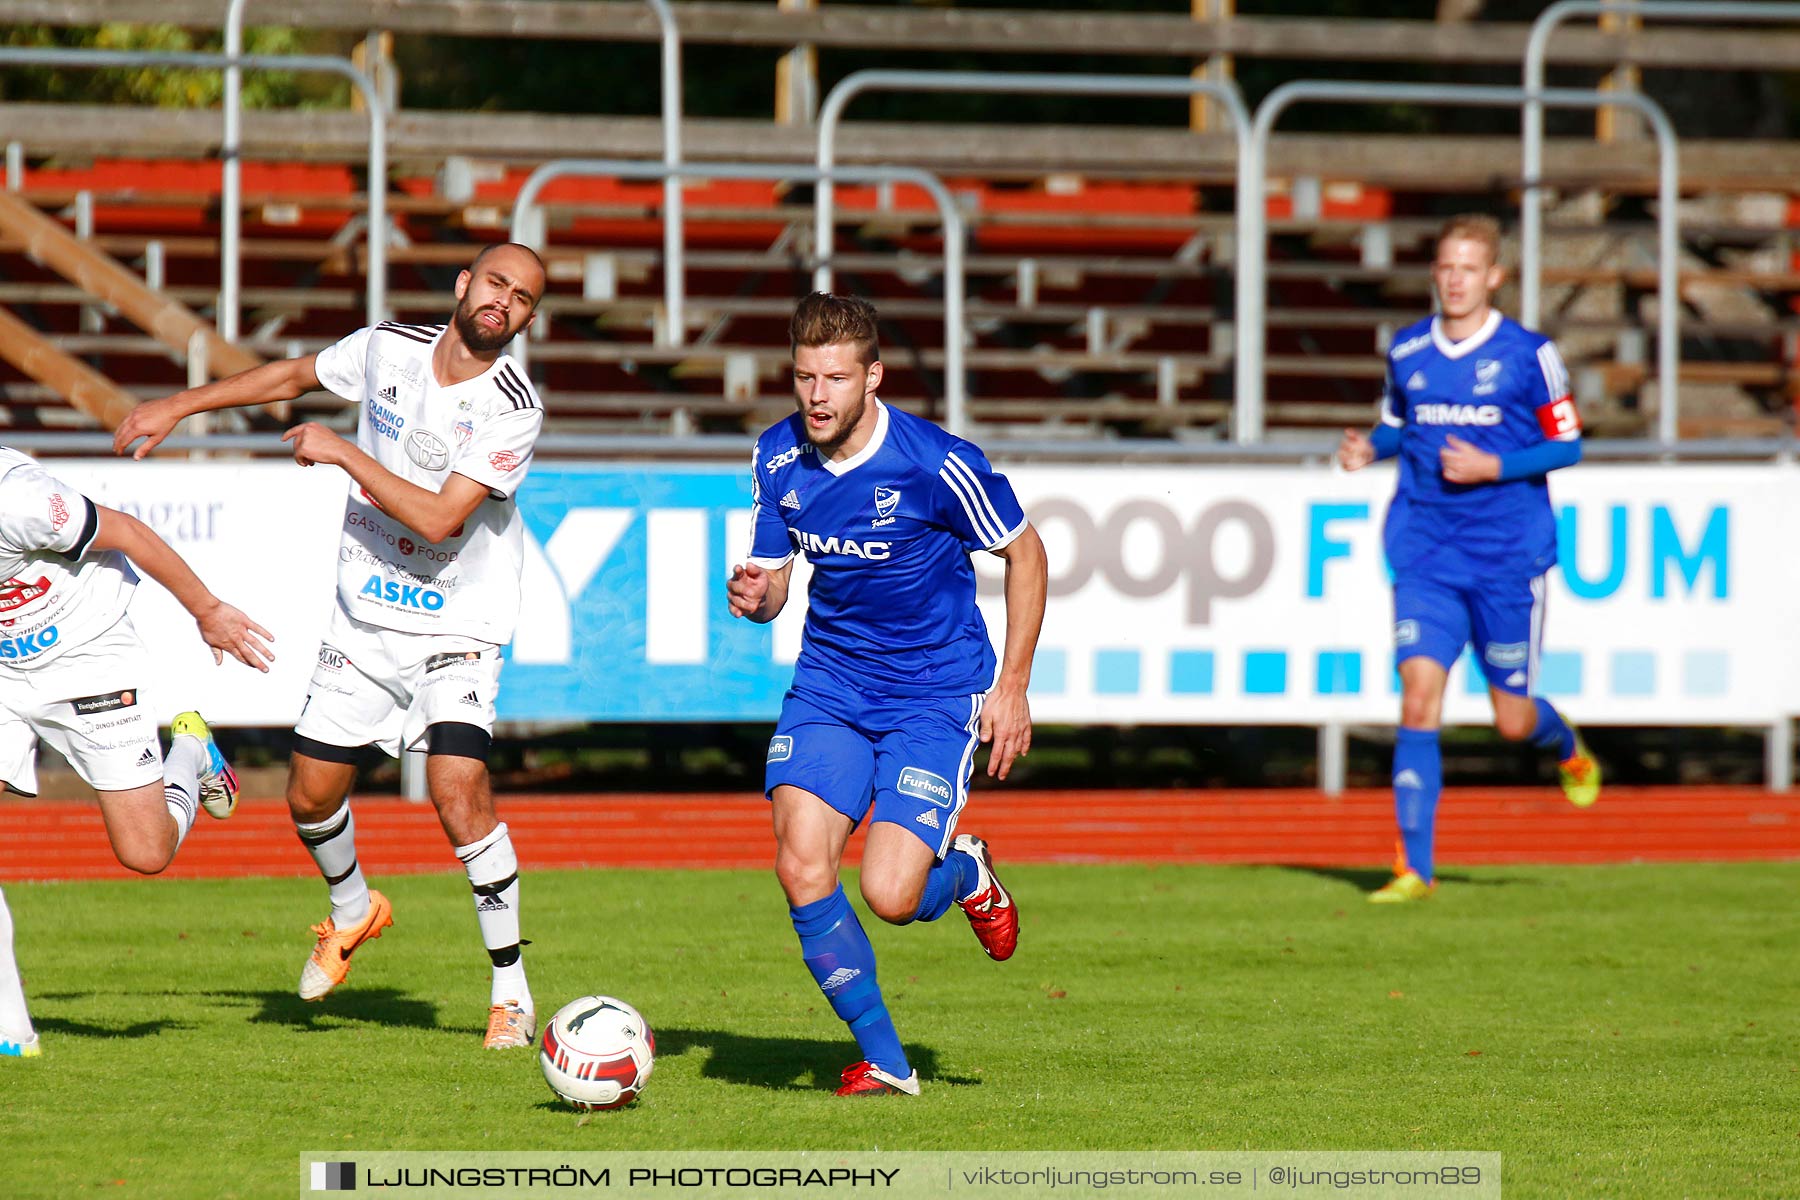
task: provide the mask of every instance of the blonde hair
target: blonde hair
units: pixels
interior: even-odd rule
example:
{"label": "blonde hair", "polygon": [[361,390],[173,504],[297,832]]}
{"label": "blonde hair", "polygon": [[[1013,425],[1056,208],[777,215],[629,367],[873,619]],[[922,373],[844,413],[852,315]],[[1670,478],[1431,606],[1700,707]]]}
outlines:
{"label": "blonde hair", "polygon": [[1434,245],[1434,250],[1441,247],[1445,241],[1453,239],[1471,240],[1481,243],[1489,250],[1490,265],[1499,265],[1502,227],[1496,219],[1488,215],[1471,213],[1453,216],[1442,225]]}
{"label": "blonde hair", "polygon": [[790,323],[790,348],[795,351],[802,347],[818,347],[843,343],[853,344],[862,365],[866,367],[880,360],[876,311],[869,302],[857,297],[814,292],[801,301],[796,308]]}

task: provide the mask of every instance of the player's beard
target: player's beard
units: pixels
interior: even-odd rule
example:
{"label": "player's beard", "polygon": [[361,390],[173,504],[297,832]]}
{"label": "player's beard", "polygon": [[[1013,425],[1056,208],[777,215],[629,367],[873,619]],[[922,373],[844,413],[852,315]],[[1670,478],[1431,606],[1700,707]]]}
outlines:
{"label": "player's beard", "polygon": [[478,310],[471,306],[466,297],[458,304],[453,316],[453,323],[461,339],[470,350],[479,353],[489,353],[505,348],[516,332],[506,328],[495,330],[488,327],[478,319]]}
{"label": "player's beard", "polygon": [[865,394],[858,397],[854,407],[844,413],[833,428],[823,437],[819,436],[807,418],[807,412],[802,409],[803,425],[808,439],[817,450],[827,457],[837,450],[860,424],[866,411],[868,400]]}

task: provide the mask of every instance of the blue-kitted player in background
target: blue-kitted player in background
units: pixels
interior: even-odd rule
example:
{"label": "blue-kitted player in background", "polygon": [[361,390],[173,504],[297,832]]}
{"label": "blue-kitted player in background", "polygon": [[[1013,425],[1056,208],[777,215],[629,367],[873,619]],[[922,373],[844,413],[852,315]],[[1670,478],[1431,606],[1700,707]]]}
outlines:
{"label": "blue-kitted player in background", "polygon": [[1556,755],[1565,794],[1578,808],[1592,805],[1600,792],[1600,771],[1574,728],[1549,702],[1534,694],[1544,620],[1546,572],[1557,562],[1556,526],[1546,486],[1547,473],[1581,460],[1581,425],[1564,364],[1551,340],[1503,317],[1490,301],[1502,282],[1499,224],[1486,216],[1458,216],[1440,230],[1432,272],[1440,313],[1398,332],[1388,353],[1386,392],[1379,422],[1370,435],[1347,429],[1337,455],[1346,471],[1398,455],[1398,483],[1385,525],[1385,549],[1394,580],[1395,640],[1403,709],[1392,768],[1400,839],[1394,879],[1369,897],[1377,903],[1425,899],[1433,888],[1433,825],[1442,782],[1439,730],[1447,672],[1471,642],[1493,698],[1496,728],[1507,740],[1530,741]]}
{"label": "blue-kitted player in background", "polygon": [[[968,796],[977,742],[992,742],[988,773],[1002,779],[1032,740],[1027,688],[1047,592],[1046,552],[1004,476],[995,473],[978,447],[877,399],[882,373],[874,308],[860,299],[815,292],[797,306],[790,328],[798,412],[762,433],[753,455],[754,530],[749,561],[735,569],[727,588],[732,615],[767,623],[785,607],[794,553],[804,551],[812,568],[802,648],[768,753],[765,782],[777,843],[776,869],[806,963],[835,1013],[849,1025],[865,1058],[844,1071],[837,1095],[919,1094],[919,1084],[882,999],[871,945],[838,881],[840,863],[849,835],[873,809],[860,875],[862,894],[872,913],[893,925],[936,920],[958,903],[991,959],[1010,958],[1019,937],[1018,908],[997,878],[986,842],[954,831]],[[999,667],[979,608],[971,553],[988,551],[1005,559],[1006,637]]]}

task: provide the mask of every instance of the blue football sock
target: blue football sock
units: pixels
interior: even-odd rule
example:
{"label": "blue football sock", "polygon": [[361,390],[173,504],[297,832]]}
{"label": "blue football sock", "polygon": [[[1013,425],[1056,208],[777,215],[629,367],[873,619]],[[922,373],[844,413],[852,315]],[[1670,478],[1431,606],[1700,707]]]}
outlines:
{"label": "blue football sock", "polygon": [[1397,819],[1402,838],[1407,866],[1428,883],[1433,879],[1433,851],[1435,812],[1442,787],[1442,770],[1438,731],[1401,727],[1398,732],[1393,764],[1393,782]]}
{"label": "blue football sock", "polygon": [[1573,728],[1549,702],[1541,698],[1534,698],[1538,719],[1530,740],[1534,745],[1552,752],[1558,762],[1568,759],[1575,753],[1575,733]]}
{"label": "blue football sock", "polygon": [[904,1079],[911,1071],[877,985],[875,956],[871,945],[841,887],[825,898],[790,910],[790,915],[801,945],[803,958],[836,1015],[849,1025],[866,1060],[886,1072]]}
{"label": "blue football sock", "polygon": [[978,877],[978,866],[973,856],[963,851],[953,849],[928,872],[918,909],[913,919],[917,921],[934,921],[943,916],[954,901],[967,897],[975,888]]}

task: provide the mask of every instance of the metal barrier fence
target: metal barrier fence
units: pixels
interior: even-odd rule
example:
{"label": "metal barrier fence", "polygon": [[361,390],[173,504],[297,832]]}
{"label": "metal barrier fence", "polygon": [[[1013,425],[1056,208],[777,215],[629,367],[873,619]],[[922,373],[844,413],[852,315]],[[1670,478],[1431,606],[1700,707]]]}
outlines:
{"label": "metal barrier fence", "polygon": [[[831,90],[819,112],[817,168],[828,173],[835,165],[835,141],[843,113],[853,99],[869,91],[950,92],[987,92],[1003,94],[1100,95],[1210,97],[1219,101],[1232,120],[1240,165],[1250,157],[1251,117],[1235,84],[1186,77],[1152,78],[1117,75],[865,70],[848,75]],[[814,243],[816,288],[829,291],[832,286],[832,258],[835,247],[833,183],[827,174],[817,188]],[[1235,217],[1235,246],[1241,262],[1242,246],[1264,238],[1265,216],[1263,205],[1248,202],[1249,175],[1240,169],[1237,175],[1237,201]],[[1249,352],[1247,326],[1240,320],[1237,325],[1236,390],[1241,394],[1246,382],[1246,364],[1258,359]],[[1250,300],[1248,277],[1241,269],[1235,272],[1239,312]]]}
{"label": "metal barrier fence", "polygon": [[[510,237],[528,246],[541,243],[532,221],[539,191],[555,178],[571,176],[612,176],[641,179],[672,179],[728,177],[782,181],[802,180],[815,183],[831,178],[870,183],[910,183],[927,191],[936,205],[943,222],[945,381],[946,427],[959,436],[967,433],[967,379],[964,365],[965,225],[952,195],[935,175],[913,167],[851,167],[825,171],[811,164],[715,163],[668,166],[629,160],[567,159],[551,161],[534,170],[523,184],[514,205]],[[521,338],[513,342],[512,353],[523,362],[528,358],[527,340]]]}
{"label": "metal barrier fence", "polygon": [[[1523,62],[1523,89],[1299,81],[1275,90],[1258,109],[1251,129],[1235,86],[1204,81],[1137,77],[915,72],[860,72],[844,80],[828,99],[820,121],[819,167],[832,165],[832,142],[842,110],[856,93],[873,88],[1110,94],[1206,94],[1218,97],[1236,122],[1239,146],[1237,313],[1233,437],[1242,444],[1261,440],[1265,424],[1266,269],[1264,177],[1268,134],[1284,106],[1305,99],[1394,99],[1420,103],[1522,107],[1522,323],[1534,325],[1541,305],[1543,107],[1626,107],[1641,112],[1656,130],[1659,144],[1659,438],[1669,444],[1678,438],[1679,330],[1675,278],[1678,244],[1672,227],[1679,177],[1674,133],[1661,109],[1642,95],[1542,88],[1550,35],[1568,17],[1588,13],[1618,13],[1661,20],[1744,22],[1800,21],[1800,4],[1657,0],[1558,0],[1536,20]],[[44,49],[0,47],[0,62],[77,67],[135,65],[219,68],[227,75],[219,328],[229,341],[238,333],[240,195],[238,72],[241,68],[321,71],[349,78],[364,96],[370,118],[367,310],[371,321],[385,317],[385,109],[372,81],[346,60],[331,57]],[[660,23],[662,46],[665,319],[660,332],[668,345],[685,341],[684,231],[680,179],[718,173],[717,167],[689,174],[681,162],[681,38],[667,0],[647,0]],[[818,275],[829,282],[831,175],[819,174]],[[228,52],[241,48],[243,0],[230,0],[225,26]],[[946,403],[961,411],[962,372],[947,370]],[[959,325],[946,331],[946,355],[960,359],[965,335]]]}
{"label": "metal barrier fence", "polygon": [[[369,121],[366,309],[370,324],[385,319],[386,269],[386,111],[372,80],[346,59],[327,56],[241,55],[188,52],[124,51],[15,47],[0,47],[0,63],[93,69],[114,66],[158,66],[215,69],[289,70],[336,74],[349,80],[362,93]],[[225,196],[224,207],[227,218],[221,229],[221,258],[220,331],[230,340],[236,340],[225,332],[224,316],[229,312],[234,334],[238,301],[239,227],[236,198]],[[233,141],[226,162],[225,184],[230,185],[237,151]],[[235,136],[228,125],[228,141]]]}
{"label": "metal barrier fence", "polygon": [[[1627,107],[1644,114],[1655,130],[1659,148],[1659,327],[1658,364],[1660,441],[1673,444],[1677,438],[1679,351],[1678,296],[1676,283],[1679,164],[1675,133],[1660,105],[1637,94],[1568,89],[1529,90],[1518,88],[1448,85],[1297,81],[1276,87],[1257,109],[1252,139],[1252,162],[1239,168],[1252,179],[1252,203],[1262,208],[1267,143],[1277,120],[1289,105],[1306,101],[1400,101],[1451,106],[1520,107],[1529,102],[1556,107],[1590,108]],[[1240,249],[1240,271],[1250,276],[1249,298],[1238,315],[1240,322],[1256,327],[1245,341],[1256,361],[1241,367],[1241,378],[1249,384],[1236,397],[1234,413],[1240,429],[1239,440],[1260,441],[1263,433],[1263,353],[1266,342],[1266,247],[1260,239]]]}
{"label": "metal barrier fence", "polygon": [[1521,323],[1535,329],[1541,314],[1542,228],[1543,102],[1537,95],[1543,91],[1547,53],[1551,36],[1564,21],[1577,15],[1615,13],[1622,16],[1689,21],[1754,22],[1800,22],[1800,3],[1752,3],[1712,0],[1559,0],[1544,10],[1533,23],[1523,63],[1523,85],[1528,94],[1522,127],[1524,184],[1521,217]]}

